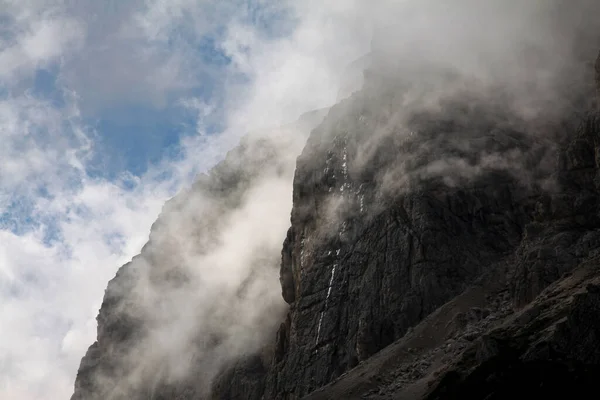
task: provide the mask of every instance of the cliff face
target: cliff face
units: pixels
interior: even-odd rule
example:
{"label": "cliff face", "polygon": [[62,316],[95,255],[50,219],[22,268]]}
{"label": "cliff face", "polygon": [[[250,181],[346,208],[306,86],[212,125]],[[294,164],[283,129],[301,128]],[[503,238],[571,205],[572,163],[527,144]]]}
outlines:
{"label": "cliff face", "polygon": [[[445,211],[450,215],[436,222],[436,227],[448,231],[448,221],[458,225],[452,237],[464,247],[456,243],[443,248],[443,254],[462,261],[419,279],[417,284],[404,284],[403,293],[415,293],[422,283],[443,281],[448,286],[457,278],[468,287],[457,296],[439,288],[434,296],[426,291],[417,292],[425,305],[440,294],[450,300],[427,316],[428,311],[413,318],[414,324],[400,339],[324,388],[311,393],[306,399],[381,399],[386,398],[411,399],[499,399],[512,397],[565,396],[583,396],[591,391],[600,366],[597,342],[600,332],[597,322],[600,311],[597,290],[600,268],[598,248],[600,244],[599,195],[600,162],[597,157],[599,149],[600,117],[596,111],[588,110],[575,126],[569,125],[554,153],[550,179],[557,183],[548,189],[525,188],[510,182],[493,185],[501,190],[478,196],[478,207],[472,207],[470,198],[479,189],[463,187],[460,191],[444,190],[444,197],[449,205],[436,204],[437,215]],[[375,285],[381,294],[388,292],[386,278],[371,279],[365,287]],[[480,268],[464,269],[470,265],[467,255],[475,253],[479,258],[471,258]],[[373,308],[366,300],[354,310]],[[386,309],[393,303],[377,304],[377,310]],[[397,271],[406,268],[400,259],[395,265]],[[375,319],[371,326],[383,326],[382,319]],[[435,243],[443,245],[449,238],[439,238]],[[458,203],[462,213],[455,212]],[[415,229],[417,238],[423,234]]]}
{"label": "cliff face", "polygon": [[[445,139],[432,133],[441,127],[416,127],[417,133],[398,143],[391,138],[369,164],[369,169],[356,168],[362,130],[349,131],[342,127],[331,130],[329,138],[317,131],[318,137],[326,137],[321,143],[309,142],[298,162],[294,185],[294,204],[291,227],[284,245],[282,272],[285,299],[292,303],[288,318],[279,335],[280,344],[269,386],[268,398],[302,396],[330,381],[404,335],[406,331],[448,300],[461,292],[490,265],[503,261],[519,244],[532,207],[526,189],[513,177],[502,171],[487,170],[469,187],[449,187],[435,176],[396,187],[386,187],[390,175],[416,171],[429,163],[430,152],[440,150]],[[484,143],[475,143],[480,137],[471,137],[452,121],[444,121],[439,124],[448,135],[465,134],[464,144],[480,145],[491,151],[495,146],[502,147],[502,134],[484,139]],[[521,142],[518,132],[511,132],[514,136],[503,151],[534,144]],[[374,122],[358,110],[349,110],[350,115],[366,124]],[[429,143],[421,141],[428,133],[432,135]],[[430,117],[441,122],[441,116]]]}
{"label": "cliff face", "polygon": [[[570,96],[563,106],[527,119],[515,109],[513,96],[498,87],[484,87],[442,69],[420,70],[421,81],[398,82],[388,70],[373,68],[365,74],[365,87],[330,110],[326,118],[311,133],[294,167],[291,223],[281,249],[261,240],[246,256],[232,258],[232,264],[249,266],[227,270],[237,278],[210,287],[197,284],[220,274],[210,267],[244,248],[248,237],[240,236],[224,247],[230,226],[222,222],[241,218],[257,183],[274,179],[290,184],[294,163],[282,155],[297,154],[291,143],[267,140],[243,144],[189,191],[168,202],[142,252],[110,281],[98,319],[98,339],[83,358],[72,399],[302,399],[402,398],[411,399],[493,399],[525,393],[532,396],[588,389],[599,370],[600,264],[600,116],[592,100],[594,88],[577,80],[563,83]],[[423,107],[432,85],[450,88],[436,98],[435,106]],[[277,279],[277,265],[283,298],[289,305],[287,312],[280,298],[268,298]],[[596,91],[600,89],[600,60],[596,64]],[[190,359],[170,359],[188,354]]]}
{"label": "cliff face", "polygon": [[[280,326],[272,369],[268,376],[265,398],[299,399],[335,379],[405,335],[438,308],[491,275],[498,286],[485,289],[490,299],[478,303],[475,311],[464,310],[464,326],[470,319],[505,318],[505,314],[532,301],[543,289],[585,260],[599,244],[598,198],[596,148],[597,116],[590,111],[583,119],[565,110],[562,115],[546,116],[546,122],[520,120],[507,103],[465,91],[448,93],[434,112],[409,112],[401,117],[391,111],[407,104],[395,88],[383,89],[379,83],[391,81],[373,76],[364,91],[334,108],[321,126],[313,132],[298,162],[294,182],[294,203],[290,227],[283,247],[281,273],[283,296],[291,306],[285,323]],[[427,368],[413,366],[407,368],[416,378],[426,374]],[[348,392],[321,398],[349,398]],[[403,121],[390,121],[390,115]]]}

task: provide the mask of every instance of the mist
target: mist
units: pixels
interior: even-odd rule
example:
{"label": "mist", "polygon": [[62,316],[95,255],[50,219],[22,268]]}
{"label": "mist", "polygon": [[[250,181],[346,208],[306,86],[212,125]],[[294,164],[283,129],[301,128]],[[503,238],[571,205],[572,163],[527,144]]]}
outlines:
{"label": "mist", "polygon": [[[230,80],[226,84],[225,130],[206,140],[209,145],[223,148],[242,143],[208,174],[200,176],[192,186],[169,201],[151,231],[148,243],[108,286],[100,316],[98,338],[100,348],[112,340],[124,344],[113,348],[107,344],[112,371],[96,370],[89,379],[98,393],[108,399],[132,396],[145,387],[151,399],[155,383],[170,385],[191,381],[198,392],[206,395],[218,374],[237,360],[262,351],[267,364],[277,328],[284,319],[287,306],[282,297],[278,274],[283,240],[290,223],[294,169],[310,132],[322,120],[321,115],[306,125],[295,121],[304,113],[334,106],[344,110],[327,116],[321,128],[312,132],[323,142],[335,140],[327,135],[327,127],[338,126],[361,137],[359,145],[349,153],[350,174],[358,174],[370,167],[388,140],[404,143],[407,149],[374,178],[379,192],[396,194],[410,190],[415,179],[441,177],[448,186],[458,186],[492,169],[506,171],[530,186],[550,187],[547,174],[554,160],[552,142],[563,133],[547,129],[577,107],[585,96],[570,98],[570,93],[587,93],[592,90],[593,62],[600,46],[600,38],[585,36],[599,26],[600,4],[593,1],[461,1],[443,5],[433,1],[365,1],[287,3],[281,7],[289,14],[288,34],[271,39],[244,22],[232,10],[220,46],[232,60],[230,76],[242,73],[251,83]],[[477,120],[475,131],[499,125],[524,136],[525,147],[490,149],[489,143],[474,142],[473,132],[453,131],[438,136],[422,121],[455,116],[453,106],[457,101],[474,105],[463,116],[465,126]],[[330,214],[336,214],[343,203],[332,195]],[[132,328],[135,337],[121,337],[120,325]],[[315,165],[326,162],[315,155]]]}
{"label": "mist", "polygon": [[593,63],[600,47],[599,24],[595,17],[600,9],[595,1],[480,2],[466,0],[450,4],[436,4],[432,2],[387,2],[374,17],[375,23],[369,67],[365,71],[365,88],[355,96],[347,114],[358,116],[359,123],[345,129],[360,140],[349,167],[356,177],[372,166],[386,144],[400,152],[396,160],[381,169],[376,179],[379,191],[396,194],[406,192],[423,180],[440,179],[450,187],[471,183],[492,170],[507,172],[526,187],[550,189],[555,185],[550,175],[555,163],[555,144],[577,128],[594,102]]}

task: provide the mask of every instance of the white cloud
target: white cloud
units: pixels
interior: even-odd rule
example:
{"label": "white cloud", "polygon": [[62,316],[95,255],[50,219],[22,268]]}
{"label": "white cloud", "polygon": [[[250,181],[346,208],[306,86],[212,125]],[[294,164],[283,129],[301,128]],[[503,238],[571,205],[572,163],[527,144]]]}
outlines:
{"label": "white cloud", "polygon": [[[47,398],[49,392],[53,398],[68,398],[72,390],[73,377],[80,359],[95,334],[95,315],[100,304],[106,282],[114,274],[116,266],[123,263],[140,248],[161,203],[143,198],[130,199],[139,202],[134,209],[124,204],[128,199],[117,198],[105,187],[86,187],[86,192],[93,192],[94,202],[86,202],[86,193],[62,199],[68,203],[80,201],[91,209],[85,219],[67,213],[54,215],[65,219],[59,222],[64,241],[49,246],[45,244],[42,232],[38,231],[19,236],[7,231],[1,231],[3,271],[2,307],[0,311],[0,322],[11,329],[3,329],[0,334],[3,371],[0,375],[0,394],[7,399]],[[126,242],[116,246],[101,240],[104,236],[120,234]],[[103,204],[110,204],[111,210],[107,210]]]}
{"label": "white cloud", "polygon": [[3,82],[21,78],[30,74],[37,68],[44,67],[50,63],[58,61],[68,47],[71,51],[80,47],[84,32],[78,21],[62,13],[57,2],[30,1],[26,2],[11,2],[1,1],[0,5],[2,9],[3,25],[0,34],[0,86],[14,84],[14,82]]}

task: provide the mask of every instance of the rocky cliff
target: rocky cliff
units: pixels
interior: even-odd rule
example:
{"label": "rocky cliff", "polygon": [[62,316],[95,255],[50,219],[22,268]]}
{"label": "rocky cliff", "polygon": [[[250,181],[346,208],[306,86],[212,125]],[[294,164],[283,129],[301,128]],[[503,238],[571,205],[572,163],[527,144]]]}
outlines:
{"label": "rocky cliff", "polygon": [[[593,382],[599,371],[597,342],[600,332],[597,322],[599,307],[596,285],[600,276],[598,249],[600,237],[598,136],[600,132],[600,117],[591,105],[587,111],[565,126],[556,147],[540,145],[552,154],[551,175],[545,178],[556,183],[549,188],[526,187],[518,179],[506,177],[487,187],[461,186],[460,190],[446,188],[438,193],[431,214],[406,212],[402,226],[415,226],[415,221],[432,219],[432,230],[441,231],[430,245],[431,250],[415,254],[437,254],[439,248],[444,258],[435,261],[435,273],[424,274],[426,263],[416,263],[407,256],[415,253],[413,246],[402,248],[403,240],[393,240],[406,259],[395,259],[395,271],[409,270],[404,279],[403,300],[408,293],[419,299],[408,309],[424,311],[414,316],[412,322],[404,325],[406,309],[396,313],[394,325],[402,327],[401,338],[327,386],[308,395],[307,399],[359,398],[384,399],[502,399],[514,396],[521,398],[552,396],[584,397],[593,391]],[[368,285],[376,285],[378,296],[389,296],[388,278],[395,275],[388,273],[385,277],[370,280]],[[395,306],[389,300],[382,304],[378,298],[373,306],[367,299],[356,309],[385,310]],[[369,324],[376,331],[362,337],[377,338],[387,325],[384,318],[376,317]],[[416,243],[426,243],[427,233],[421,228],[414,233]],[[437,304],[424,308],[432,300],[446,303],[433,311]],[[379,238],[387,236],[390,229],[382,225]],[[356,334],[356,348],[360,345],[361,336]],[[504,137],[519,141],[513,133]],[[417,269],[419,279],[411,281]]]}
{"label": "rocky cliff", "polygon": [[[561,100],[534,115],[523,113],[513,91],[499,85],[483,84],[449,70],[420,65],[406,66],[402,73],[375,59],[365,74],[364,88],[333,107],[309,136],[301,152],[288,141],[265,139],[244,142],[189,191],[172,198],[153,228],[148,245],[110,281],[98,319],[98,339],[82,360],[72,399],[384,399],[500,399],[512,396],[586,393],[600,370],[600,138],[600,117],[594,92],[600,89],[600,56],[594,71],[589,62],[576,63],[554,92]],[[270,199],[256,196],[256,187],[272,181],[292,183],[291,227],[287,221],[264,228],[282,236],[283,249],[269,240],[248,240],[257,231],[238,233],[235,220],[253,212],[247,204],[266,204]],[[278,276],[283,300],[269,298]],[[588,47],[577,50],[577,57],[593,59]],[[236,277],[224,281],[217,277],[224,271]],[[398,75],[414,77],[418,68],[418,79],[398,80]],[[436,88],[435,105],[428,95]]]}
{"label": "rocky cliff", "polygon": [[[280,328],[272,369],[268,374],[265,398],[300,398],[349,371],[391,344],[400,339],[410,340],[410,332],[433,312],[477,285],[484,285],[485,300],[473,300],[472,309],[462,309],[453,321],[439,322],[449,315],[439,315],[435,330],[428,327],[429,342],[439,335],[457,335],[469,325],[499,320],[535,299],[546,287],[586,260],[598,245],[599,235],[596,142],[598,119],[591,106],[592,90],[581,92],[588,100],[582,117],[566,109],[544,121],[518,120],[507,102],[480,96],[463,90],[449,94],[435,111],[408,114],[400,125],[405,131],[385,131],[387,120],[379,119],[387,106],[393,110],[404,101],[393,87],[381,103],[383,89],[375,82],[349,101],[334,108],[321,126],[314,131],[296,165],[292,225],[283,246],[281,273],[284,297],[291,305],[286,321]],[[395,380],[425,376],[434,362],[407,365]],[[467,332],[470,342],[490,326]],[[319,398],[350,398],[350,392],[343,393]],[[375,380],[383,377],[384,371],[375,367]],[[372,148],[373,132],[380,132],[376,146]],[[409,358],[421,357],[415,345]],[[342,381],[361,381],[355,375]],[[370,96],[371,90],[379,94],[377,98]]]}

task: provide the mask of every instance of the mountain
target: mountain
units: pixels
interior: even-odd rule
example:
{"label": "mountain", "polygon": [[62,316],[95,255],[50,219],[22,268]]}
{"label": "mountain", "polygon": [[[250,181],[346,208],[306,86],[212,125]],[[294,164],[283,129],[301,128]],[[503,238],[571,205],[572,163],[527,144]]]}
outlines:
{"label": "mountain", "polygon": [[[335,380],[325,391],[307,398],[364,398],[366,388],[374,390],[373,399],[397,394],[409,385],[427,377],[433,388],[426,398],[486,398],[502,388],[527,380],[534,389],[543,383],[550,393],[570,378],[553,382],[551,375],[571,371],[573,383],[594,377],[597,327],[593,324],[594,303],[593,285],[587,295],[591,304],[579,305],[576,292],[597,279],[593,267],[600,236],[597,148],[598,114],[590,107],[581,115],[566,109],[544,121],[519,120],[510,109],[510,104],[464,91],[449,94],[436,111],[410,115],[401,125],[408,132],[383,132],[372,147],[373,133],[378,131],[377,119],[386,105],[369,96],[369,88],[350,102],[334,107],[322,125],[313,132],[297,162],[291,227],[284,243],[281,272],[285,299],[291,304],[286,321],[280,328],[273,365],[267,376],[265,398],[298,399]],[[569,278],[550,295],[544,289],[576,268],[585,268],[587,275]],[[493,379],[498,386],[464,388],[460,385],[481,385],[482,379]],[[404,100],[390,97],[399,91],[392,87],[388,101],[391,109]],[[571,312],[587,316],[574,321],[560,320]],[[547,331],[560,327],[565,338],[552,338]],[[561,341],[554,355],[549,349],[555,340]],[[578,360],[569,358],[577,353],[592,358]],[[538,374],[538,367],[548,368],[548,375]],[[435,372],[441,377],[438,383],[428,375]],[[534,346],[547,346],[536,355]],[[503,337],[496,343],[486,335]],[[381,86],[371,89],[381,95]],[[545,309],[549,315],[535,315]],[[590,335],[585,341],[575,337]],[[583,95],[593,97],[591,89]]]}
{"label": "mountain", "polygon": [[[600,58],[592,66],[600,42],[576,36],[580,45],[568,47],[571,62],[548,65],[549,59],[529,53],[515,58],[526,71],[516,81],[487,80],[417,58],[403,64],[390,62],[390,48],[373,49],[362,88],[329,109],[309,114],[283,132],[248,136],[220,164],[166,204],[139,256],[121,268],[108,285],[98,319],[98,337],[81,362],[72,399],[416,399],[497,399],[556,395],[582,397],[593,389],[600,366],[600,96]],[[551,91],[536,78],[554,73]]]}
{"label": "mountain", "polygon": [[[366,349],[366,360],[340,376],[338,371],[348,369],[340,360],[340,354],[353,354],[352,350],[338,345],[338,327],[351,325],[343,316],[335,321],[321,352],[330,357],[313,376],[326,375],[325,382],[333,382],[315,391],[322,383],[318,382],[299,396],[308,399],[491,399],[553,397],[584,397],[593,392],[600,365],[600,354],[598,350],[600,301],[598,286],[600,282],[599,153],[600,115],[591,102],[589,109],[570,123],[561,124],[557,147],[529,142],[515,132],[506,131],[486,139],[505,144],[504,151],[520,147],[520,154],[531,156],[541,149],[550,152],[548,176],[543,177],[557,183],[550,188],[525,186],[522,173],[537,166],[543,172],[545,163],[535,160],[519,174],[493,177],[483,172],[480,182],[454,189],[433,186],[398,197],[377,225],[366,228],[379,233],[372,242],[357,248],[367,235],[361,233],[339,265],[352,265],[351,270],[340,274],[338,289],[344,297],[356,290],[358,300],[345,311],[329,311],[329,307],[345,308],[348,300],[330,300],[326,315],[352,315],[357,321],[347,330],[355,333],[356,356],[360,361],[361,349]],[[359,274],[351,261],[365,257]],[[294,371],[315,369],[309,362]],[[292,318],[301,319],[303,315],[292,308]],[[298,392],[298,386],[293,386],[287,398]],[[370,331],[361,335],[363,326]]]}

